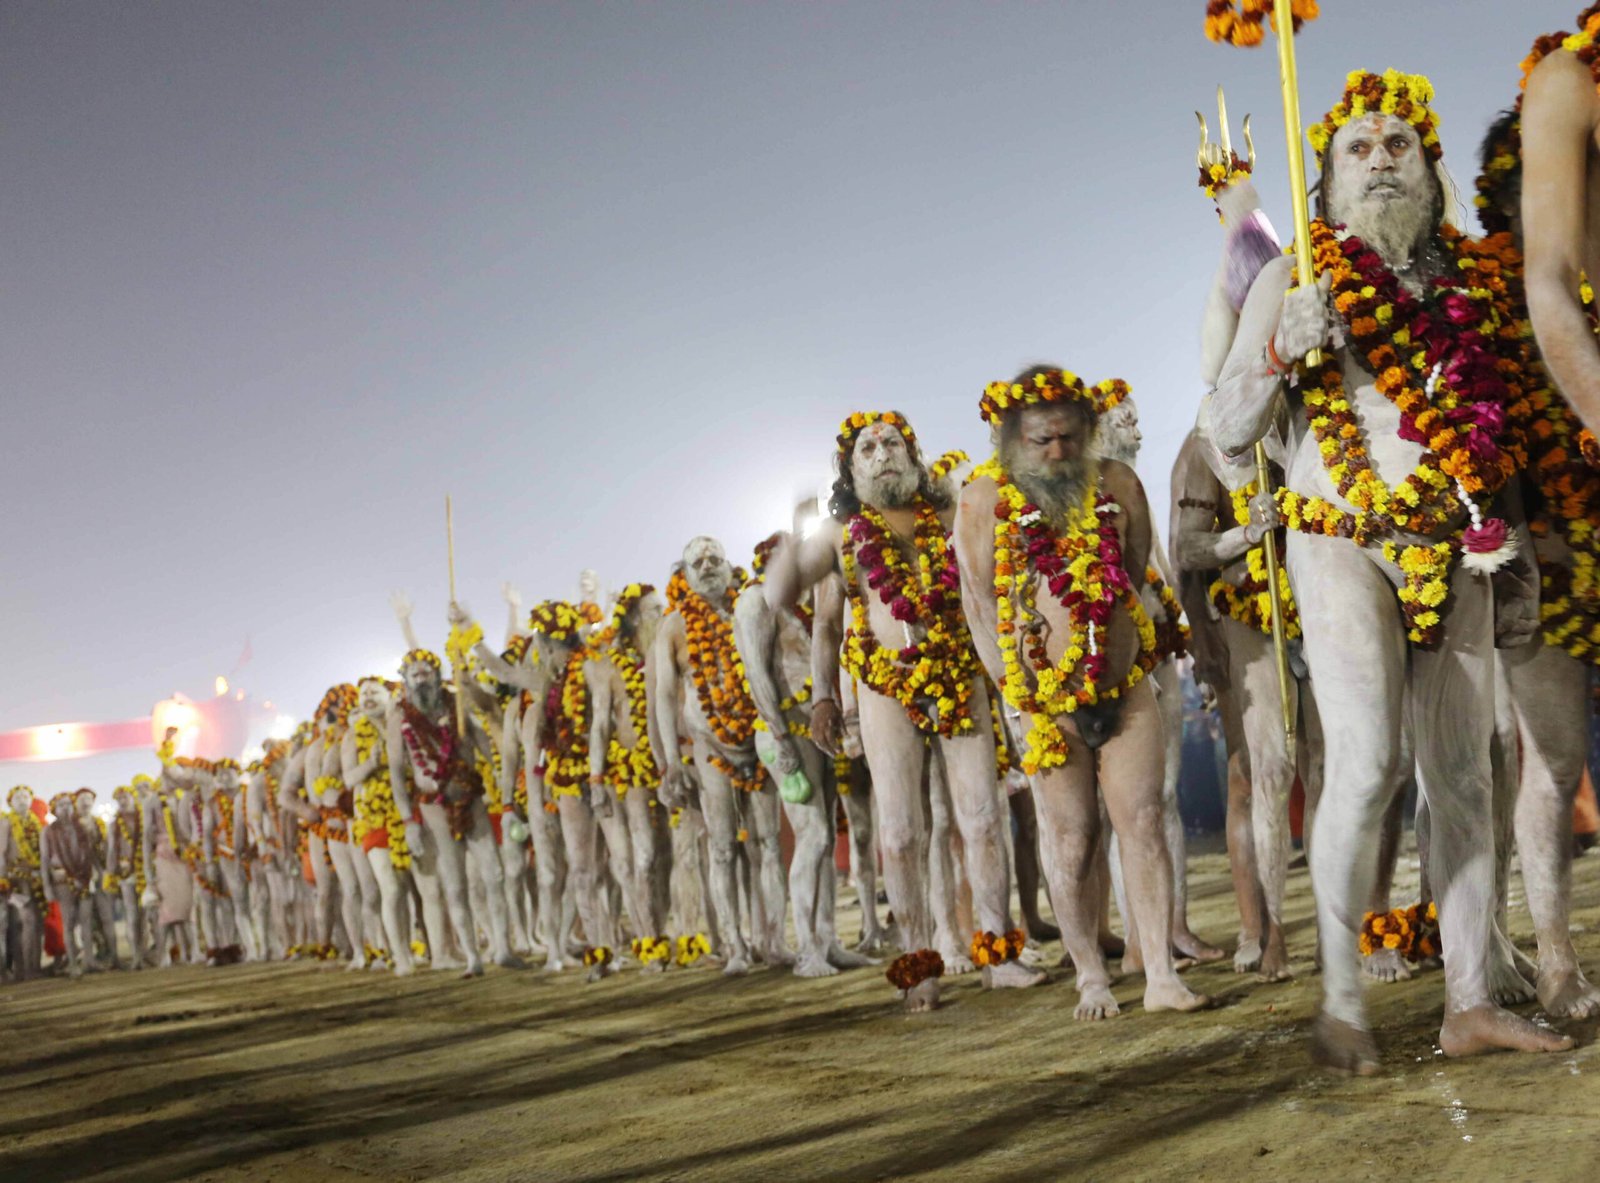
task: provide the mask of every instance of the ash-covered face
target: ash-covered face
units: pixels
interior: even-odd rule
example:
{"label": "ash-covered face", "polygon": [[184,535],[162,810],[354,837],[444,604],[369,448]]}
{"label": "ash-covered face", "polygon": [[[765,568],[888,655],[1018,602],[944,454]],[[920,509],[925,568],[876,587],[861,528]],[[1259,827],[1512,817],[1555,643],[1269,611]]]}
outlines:
{"label": "ash-covered face", "polygon": [[1129,396],[1110,410],[1099,416],[1093,438],[1093,449],[1102,456],[1134,467],[1142,442],[1137,407]]}
{"label": "ash-covered face", "polygon": [[732,571],[721,543],[711,537],[701,536],[692,540],[683,551],[684,576],[694,592],[712,603],[721,603],[732,584]]}
{"label": "ash-covered face", "polygon": [[381,721],[386,715],[391,703],[391,695],[386,685],[375,679],[366,679],[360,685],[358,691],[358,708],[362,714],[374,721]]}
{"label": "ash-covered face", "polygon": [[864,503],[879,509],[900,508],[910,503],[918,488],[919,475],[909,447],[897,427],[880,422],[868,425],[857,436],[851,457],[851,474],[857,497]]}
{"label": "ash-covered face", "polygon": [[1092,446],[1093,418],[1079,403],[1051,403],[1024,407],[1003,424],[998,445],[1003,466],[1026,496],[1047,513],[1060,514],[1079,506],[1096,472],[1098,458]]}
{"label": "ash-covered face", "polygon": [[96,798],[92,792],[81,792],[73,796],[74,809],[79,819],[86,821],[92,819],[92,813]]}
{"label": "ash-covered face", "polygon": [[423,711],[430,711],[439,706],[442,700],[442,683],[440,671],[430,663],[418,660],[407,664],[401,672],[406,694],[410,701]]}
{"label": "ash-covered face", "polygon": [[136,813],[138,808],[138,801],[134,792],[130,788],[120,787],[114,791],[114,799],[119,811],[127,816]]}
{"label": "ash-covered face", "polygon": [[228,767],[220,770],[214,776],[215,785],[218,790],[227,793],[232,794],[237,792],[241,783],[240,770]]}
{"label": "ash-covered face", "polygon": [[1442,210],[1442,193],[1416,129],[1394,115],[1374,115],[1352,120],[1339,128],[1329,144],[1324,165],[1324,197],[1329,218],[1363,240],[1390,263],[1403,263],[1411,259],[1421,241],[1435,229]]}
{"label": "ash-covered face", "polygon": [[20,813],[28,810],[34,797],[30,789],[20,786],[13,789],[7,798],[10,809],[14,812]]}

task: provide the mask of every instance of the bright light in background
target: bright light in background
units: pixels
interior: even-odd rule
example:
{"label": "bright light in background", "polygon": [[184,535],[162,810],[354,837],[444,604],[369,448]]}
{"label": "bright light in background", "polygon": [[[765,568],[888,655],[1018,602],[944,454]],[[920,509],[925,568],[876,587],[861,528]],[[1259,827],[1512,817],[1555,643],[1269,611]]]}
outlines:
{"label": "bright light in background", "polygon": [[218,674],[216,683],[217,691],[217,697],[221,698],[224,694],[228,693],[228,679],[224,678],[221,674]]}
{"label": "bright light in background", "polygon": [[77,724],[44,725],[33,730],[32,739],[35,758],[50,760],[62,759],[81,749],[84,741],[83,729]]}
{"label": "bright light in background", "polygon": [[153,742],[160,744],[168,728],[177,728],[177,742],[180,750],[187,744],[191,744],[198,735],[200,728],[199,712],[186,700],[175,697],[158,703],[152,713],[151,723]]}
{"label": "bright light in background", "polygon": [[241,763],[247,766],[251,763],[260,759],[265,755],[265,750],[263,745],[259,744],[254,744],[245,748],[241,754],[240,759]]}
{"label": "bright light in background", "polygon": [[269,731],[269,738],[278,739],[288,739],[293,735],[296,725],[296,721],[292,716],[285,714],[279,714],[275,719]]}
{"label": "bright light in background", "polygon": [[117,805],[115,800],[97,800],[92,809],[93,816],[109,822],[117,814]]}

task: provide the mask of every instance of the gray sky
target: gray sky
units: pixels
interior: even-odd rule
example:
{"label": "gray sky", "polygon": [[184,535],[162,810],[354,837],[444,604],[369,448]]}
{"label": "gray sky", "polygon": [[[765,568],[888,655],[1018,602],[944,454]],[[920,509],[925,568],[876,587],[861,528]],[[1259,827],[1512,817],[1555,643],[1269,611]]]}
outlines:
{"label": "gray sky", "polygon": [[[1194,177],[1195,120],[1224,81],[1235,117],[1254,111],[1262,192],[1281,234],[1289,231],[1274,53],[1214,47],[1202,37],[1203,2],[766,4],[6,3],[0,8],[0,384],[5,414],[0,513],[0,727],[135,717],[177,688],[202,697],[252,636],[254,656],[238,684],[303,716],[330,683],[391,665],[402,647],[385,598],[391,588],[413,593],[424,643],[442,644],[446,581],[442,497],[454,494],[461,596],[499,637],[502,579],[532,598],[573,595],[579,568],[657,583],[691,534],[718,534],[738,562],[825,473],[837,421],[854,408],[903,408],[929,449],[987,450],[975,403],[983,385],[1037,359],[1132,382],[1145,424],[1144,478],[1164,518],[1168,468],[1198,399],[1196,326],[1221,239]],[[1334,103],[1349,69],[1394,66],[1434,77],[1448,163],[1469,190],[1478,137],[1515,93],[1519,62],[1536,35],[1570,25],[1580,0],[1330,0],[1299,42],[1306,121]],[[125,780],[148,756],[0,769],[41,789]]]}

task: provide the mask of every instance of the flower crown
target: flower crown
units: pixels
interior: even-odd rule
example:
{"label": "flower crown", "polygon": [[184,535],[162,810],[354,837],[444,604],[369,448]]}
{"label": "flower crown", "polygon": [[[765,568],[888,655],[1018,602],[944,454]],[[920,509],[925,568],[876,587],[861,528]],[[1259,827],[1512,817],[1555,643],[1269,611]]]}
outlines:
{"label": "flower crown", "polygon": [[1050,369],[1032,375],[1023,382],[993,382],[988,385],[980,401],[980,416],[987,423],[993,424],[1004,414],[1018,407],[1068,401],[1075,399],[1085,401],[1095,416],[1108,412],[1131,394],[1131,387],[1122,379],[1107,379],[1090,388],[1076,375],[1064,370]]}
{"label": "flower crown", "polygon": [[841,457],[848,454],[853,446],[855,437],[868,426],[878,422],[895,427],[910,448],[916,448],[917,442],[915,434],[904,415],[895,411],[881,412],[855,412],[842,422],[837,437],[837,449]]}
{"label": "flower crown", "polygon": [[59,818],[67,815],[72,811],[75,794],[70,792],[60,792],[50,799],[49,806],[50,812]]}
{"label": "flower crown", "polygon": [[587,621],[584,615],[571,604],[564,601],[546,600],[535,606],[529,613],[528,628],[554,641],[562,641],[577,637]]}
{"label": "flower crown", "polygon": [[1424,151],[1435,164],[1441,159],[1442,149],[1437,131],[1438,117],[1429,105],[1435,96],[1432,84],[1426,76],[1403,74],[1389,68],[1381,75],[1363,71],[1350,72],[1342,99],[1320,123],[1308,129],[1307,136],[1316,154],[1320,169],[1328,147],[1338,129],[1353,120],[1373,114],[1394,115],[1415,128],[1421,138]]}
{"label": "flower crown", "polygon": [[127,787],[136,792],[142,788],[147,787],[154,786],[156,779],[144,773],[137,773],[132,778],[131,782]]}
{"label": "flower crown", "polygon": [[429,665],[436,671],[442,671],[442,664],[438,655],[427,649],[418,647],[411,650],[405,654],[401,660],[402,669],[406,666],[419,663]]}
{"label": "flower crown", "polygon": [[212,771],[218,773],[231,770],[236,772],[241,771],[241,767],[238,761],[232,758],[223,757],[213,762]]}
{"label": "flower crown", "polygon": [[1510,219],[1501,208],[1506,187],[1521,168],[1521,123],[1519,114],[1497,129],[1494,138],[1485,144],[1485,166],[1475,183],[1476,191],[1474,203],[1486,232],[1492,234],[1510,230]]}
{"label": "flower crown", "polygon": [[656,591],[653,584],[635,582],[628,585],[617,594],[613,606],[609,624],[612,629],[620,628],[628,613],[643,600]]}
{"label": "flower crown", "polygon": [[330,688],[323,697],[316,710],[314,717],[319,720],[332,709],[337,717],[341,721],[345,719],[358,700],[358,693],[356,687],[349,683],[342,683]]}
{"label": "flower crown", "polygon": [[20,784],[12,787],[6,794],[7,802],[19,790],[28,792],[30,797],[34,796],[34,793],[30,786]]}

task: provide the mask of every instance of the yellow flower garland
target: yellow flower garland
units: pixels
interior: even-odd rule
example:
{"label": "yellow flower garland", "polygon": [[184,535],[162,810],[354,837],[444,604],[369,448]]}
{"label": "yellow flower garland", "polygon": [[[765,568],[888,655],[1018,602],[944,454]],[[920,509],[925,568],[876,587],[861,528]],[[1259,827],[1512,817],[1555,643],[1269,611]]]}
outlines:
{"label": "yellow flower garland", "polygon": [[[400,816],[394,795],[390,771],[385,761],[379,760],[371,775],[356,788],[354,809],[355,815],[351,830],[353,841],[364,846],[366,837],[381,830],[387,834],[387,847],[391,863],[397,872],[409,869],[412,859],[406,837],[404,821]],[[358,763],[366,762],[377,751],[381,737],[375,723],[365,714],[357,714],[351,730],[355,738]]]}
{"label": "yellow flower garland", "polygon": [[[1268,577],[1263,546],[1258,544],[1247,551],[1245,557],[1247,576],[1245,582],[1236,585],[1219,576],[1209,587],[1208,594],[1219,613],[1264,634],[1271,635],[1272,629]],[[1290,640],[1300,636],[1300,624],[1285,566],[1280,563],[1278,584],[1284,613],[1285,634]],[[1257,484],[1253,481],[1231,493],[1232,511],[1237,526],[1249,525],[1249,502],[1257,493]]]}
{"label": "yellow flower garland", "polygon": [[[1002,692],[1008,704],[1029,716],[1030,724],[1020,762],[1028,775],[1066,764],[1068,745],[1057,719],[1086,706],[1118,698],[1138,684],[1156,661],[1156,630],[1131,584],[1114,596],[1135,623],[1140,654],[1121,682],[1105,686],[1087,669],[1079,670],[1096,645],[1090,624],[1081,628],[1077,612],[1072,612],[1072,630],[1059,661],[1051,664],[1040,648],[1033,657],[1033,689],[1021,658],[1019,613],[1035,614],[1038,581],[1023,534],[1024,527],[1040,530],[1043,518],[994,459],[979,471],[995,481],[999,500],[995,511],[994,544],[998,643],[1004,668]],[[1094,485],[1060,530],[1051,527],[1070,587],[1087,603],[1101,602],[1109,596],[1101,551],[1104,506]],[[1075,690],[1072,683],[1081,672],[1081,686]]]}

